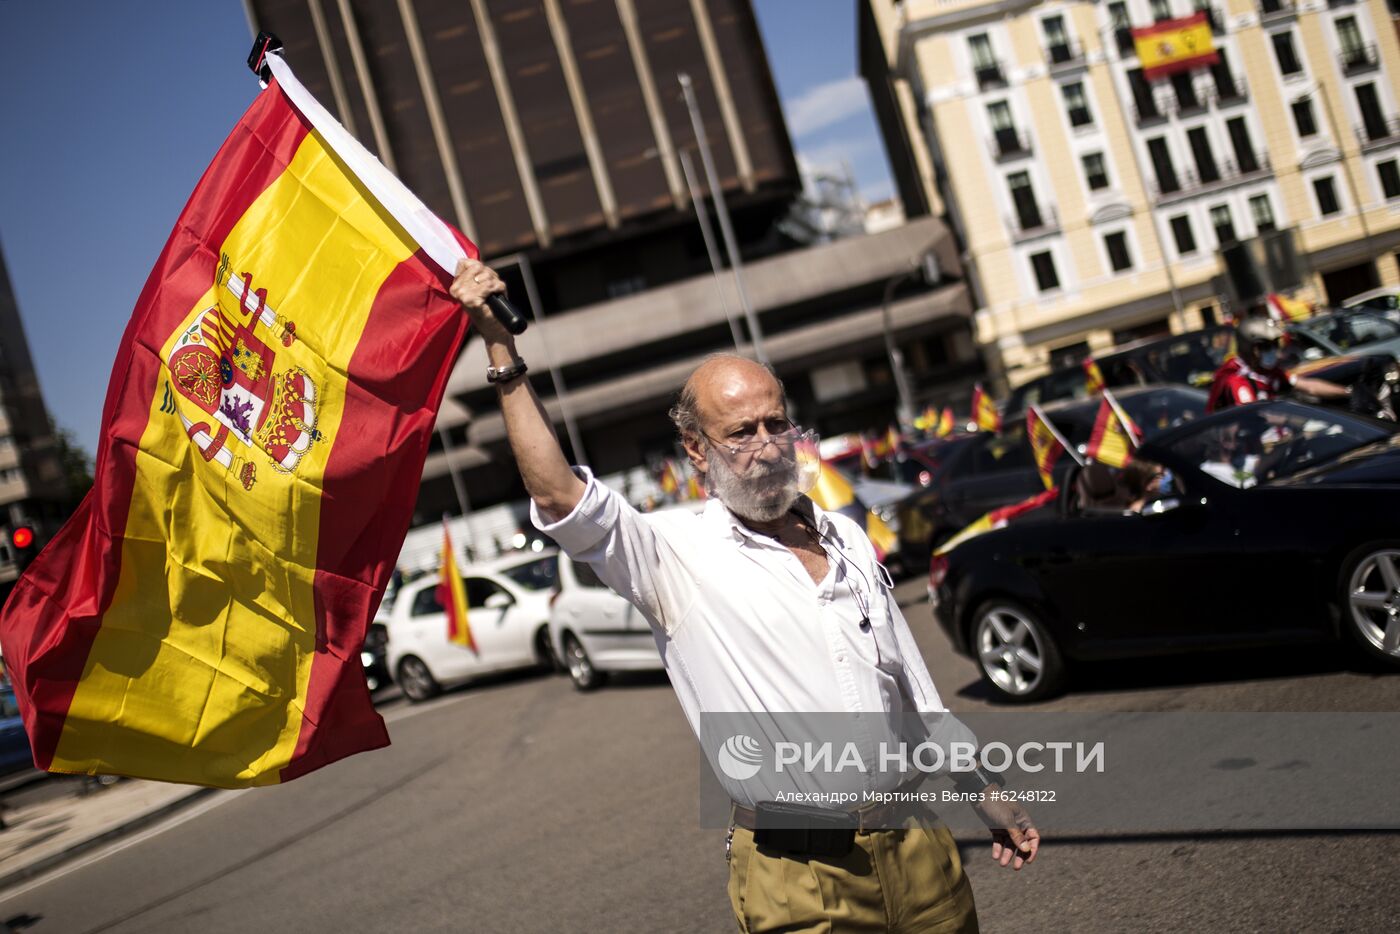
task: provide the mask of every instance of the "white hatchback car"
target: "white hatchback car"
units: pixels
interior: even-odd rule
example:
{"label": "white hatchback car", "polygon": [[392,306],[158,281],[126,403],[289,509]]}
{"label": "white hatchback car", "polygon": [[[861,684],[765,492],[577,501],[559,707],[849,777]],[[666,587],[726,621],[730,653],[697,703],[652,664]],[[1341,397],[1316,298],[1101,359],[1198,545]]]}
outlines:
{"label": "white hatchback car", "polygon": [[556,550],[511,555],[483,564],[470,565],[463,569],[468,605],[468,622],[478,651],[450,642],[446,616],[437,598],[438,575],[429,575],[401,586],[388,622],[388,667],[394,679],[411,702],[425,701],[447,688],[493,672],[532,667],[554,668],[548,632],[549,605],[559,560]]}
{"label": "white hatchback car", "polygon": [[[549,635],[555,656],[564,664],[577,690],[588,691],[601,686],[613,671],[659,670],[663,668],[655,638],[647,620],[635,607],[604,584],[590,566],[560,555],[558,578],[549,616]],[[669,508],[694,512],[704,511],[705,501],[693,501]]]}

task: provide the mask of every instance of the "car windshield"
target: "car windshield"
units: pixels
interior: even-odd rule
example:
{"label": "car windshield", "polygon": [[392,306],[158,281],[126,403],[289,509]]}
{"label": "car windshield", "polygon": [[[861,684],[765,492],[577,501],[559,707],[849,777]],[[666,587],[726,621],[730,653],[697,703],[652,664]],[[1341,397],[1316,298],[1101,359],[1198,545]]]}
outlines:
{"label": "car windshield", "polygon": [[1228,352],[1231,336],[1227,329],[1217,329],[1188,335],[1129,354],[1147,382],[1169,383],[1200,387],[1209,385]]}
{"label": "car windshield", "polygon": [[1043,405],[1054,401],[1085,398],[1088,394],[1087,374],[1081,365],[1057,371],[1032,381],[1013,391],[1005,408],[1005,413],[1008,417],[1018,415],[1032,405]]}
{"label": "car windshield", "polygon": [[502,570],[503,575],[528,590],[537,591],[550,589],[556,584],[558,555],[551,555],[530,562]]}
{"label": "car windshield", "polygon": [[1321,315],[1297,325],[1297,330],[1316,340],[1328,343],[1344,351],[1361,348],[1384,341],[1400,339],[1400,326],[1383,318],[1366,313]]}
{"label": "car windshield", "polygon": [[1393,431],[1338,411],[1285,402],[1245,405],[1230,410],[1229,418],[1212,420],[1194,431],[1174,440],[1168,449],[1184,463],[1196,465],[1203,474],[1233,487],[1246,488],[1291,475],[1332,460],[1358,448],[1388,437]]}

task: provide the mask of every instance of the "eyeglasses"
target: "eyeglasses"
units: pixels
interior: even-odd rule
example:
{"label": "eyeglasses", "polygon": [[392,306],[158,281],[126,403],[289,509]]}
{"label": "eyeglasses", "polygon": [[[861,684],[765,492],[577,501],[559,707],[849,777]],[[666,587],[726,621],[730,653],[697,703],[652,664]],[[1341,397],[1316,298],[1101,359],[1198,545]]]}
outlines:
{"label": "eyeglasses", "polygon": [[703,436],[714,446],[725,451],[732,456],[756,453],[762,450],[771,443],[783,447],[790,447],[804,441],[815,442],[816,432],[812,430],[806,430],[794,425],[783,431],[761,438],[757,437],[736,442],[721,442],[702,432]]}

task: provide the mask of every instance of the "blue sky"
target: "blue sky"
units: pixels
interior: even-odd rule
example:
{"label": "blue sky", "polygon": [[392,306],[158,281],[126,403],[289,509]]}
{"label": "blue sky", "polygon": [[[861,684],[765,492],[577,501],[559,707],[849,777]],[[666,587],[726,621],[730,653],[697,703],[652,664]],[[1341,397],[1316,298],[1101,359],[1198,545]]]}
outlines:
{"label": "blue sky", "polygon": [[[90,452],[96,449],[101,411],[117,346],[142,286],[194,185],[236,120],[258,91],[244,64],[251,38],[240,0],[0,0],[0,35],[5,35],[5,53],[0,59],[0,122],[6,138],[0,148],[0,241],[49,408],[60,425],[73,431]],[[827,168],[849,161],[867,199],[887,197],[892,186],[864,87],[856,76],[855,0],[756,0],[755,6],[795,144],[803,160]]]}

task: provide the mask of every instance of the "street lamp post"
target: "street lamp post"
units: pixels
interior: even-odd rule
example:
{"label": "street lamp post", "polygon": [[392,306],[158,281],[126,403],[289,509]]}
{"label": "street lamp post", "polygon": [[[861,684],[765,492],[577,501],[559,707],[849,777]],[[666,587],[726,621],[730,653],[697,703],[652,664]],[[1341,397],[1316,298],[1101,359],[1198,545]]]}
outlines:
{"label": "street lamp post", "polygon": [[919,274],[922,267],[916,264],[914,269],[891,277],[886,284],[882,302],[882,328],[884,341],[896,387],[897,397],[897,418],[903,428],[912,425],[914,419],[912,397],[902,355],[894,340],[891,310],[894,293],[900,284],[913,278]]}
{"label": "street lamp post", "polygon": [[695,209],[713,274],[717,293],[724,313],[730,328],[736,351],[742,351],[743,341],[738,324],[732,313],[721,273],[721,263],[715,243],[703,197],[699,191],[692,161],[688,151],[680,149],[679,158],[690,197]]}
{"label": "street lamp post", "polygon": [[713,199],[723,241],[731,263],[737,290],[756,358],[763,364],[770,363],[763,347],[761,330],[744,283],[741,258],[734,235],[724,195],[718,179],[699,108],[695,97],[691,80],[686,72],[677,75],[690,117],[707,182]]}

